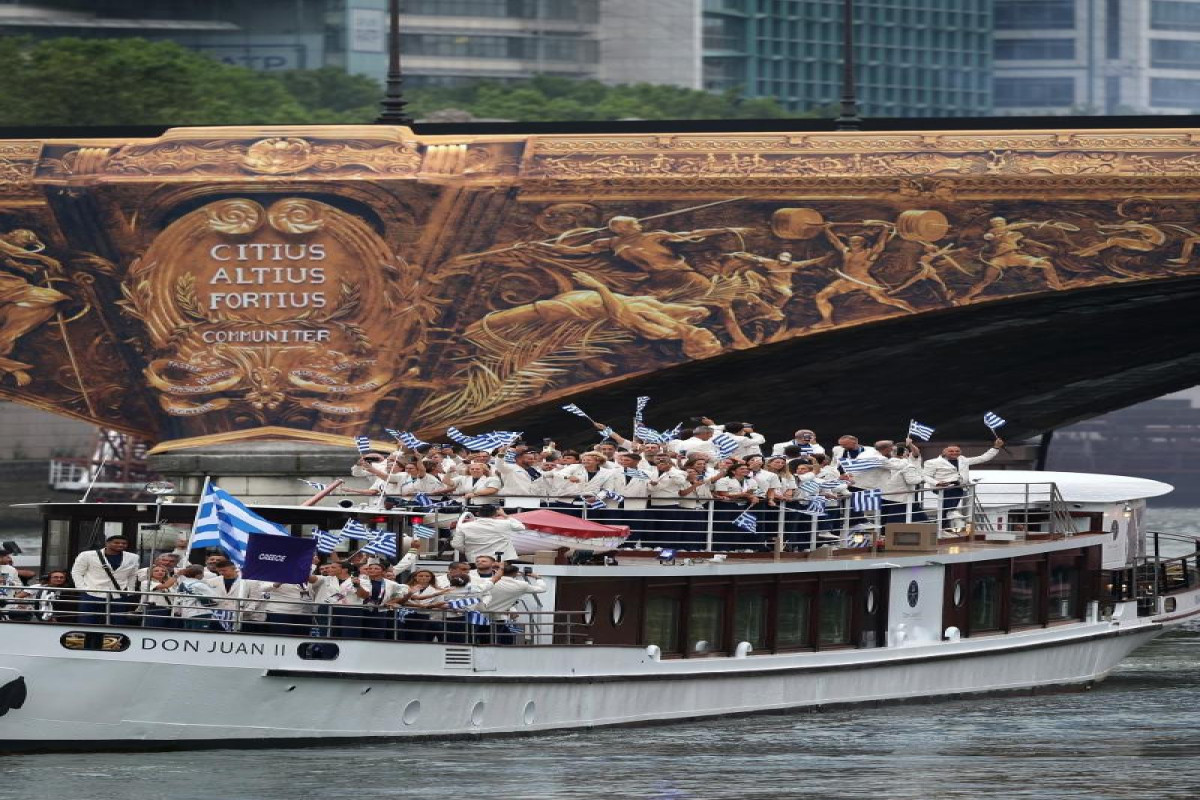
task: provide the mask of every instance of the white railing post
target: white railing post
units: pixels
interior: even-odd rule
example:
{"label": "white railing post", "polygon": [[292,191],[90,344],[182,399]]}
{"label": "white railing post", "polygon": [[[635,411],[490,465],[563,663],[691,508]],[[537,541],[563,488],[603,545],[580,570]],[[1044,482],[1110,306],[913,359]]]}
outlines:
{"label": "white railing post", "polygon": [[707,503],[707,524],[706,551],[712,551],[714,542],[714,533],[715,505],[714,501],[710,500]]}

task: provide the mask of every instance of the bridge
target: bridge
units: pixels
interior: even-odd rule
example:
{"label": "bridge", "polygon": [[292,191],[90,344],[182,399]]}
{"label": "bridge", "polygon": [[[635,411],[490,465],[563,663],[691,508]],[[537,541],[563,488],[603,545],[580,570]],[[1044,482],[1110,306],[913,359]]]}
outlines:
{"label": "bridge", "polygon": [[1200,328],[1194,310],[1200,287],[1200,130],[768,133],[420,136],[398,126],[177,128],[150,140],[0,140],[0,396],[177,445],[276,438],[324,441],[395,427],[438,438],[448,425],[556,432],[572,427],[558,405],[574,401],[598,419],[627,420],[635,394],[654,396],[650,423],[664,429],[697,413],[744,418],[781,437],[797,422],[819,428],[826,440],[844,431],[900,435],[911,414],[949,436],[979,436],[982,410],[1000,410],[1012,435],[1030,434],[1200,382]]}

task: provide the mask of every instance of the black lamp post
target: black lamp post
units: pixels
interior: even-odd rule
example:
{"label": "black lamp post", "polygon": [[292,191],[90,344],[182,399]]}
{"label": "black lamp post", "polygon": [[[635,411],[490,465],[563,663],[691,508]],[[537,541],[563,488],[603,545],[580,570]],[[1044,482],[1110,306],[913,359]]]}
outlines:
{"label": "black lamp post", "polygon": [[836,130],[860,130],[861,120],[858,113],[856,94],[854,59],[853,0],[843,0],[842,86],[841,109],[836,122]]}
{"label": "black lamp post", "polygon": [[386,82],[385,98],[381,102],[381,112],[375,122],[381,124],[412,126],[413,120],[404,110],[407,102],[403,97],[402,89],[403,79],[401,70],[400,49],[400,0],[389,0],[389,35],[388,42],[389,64]]}

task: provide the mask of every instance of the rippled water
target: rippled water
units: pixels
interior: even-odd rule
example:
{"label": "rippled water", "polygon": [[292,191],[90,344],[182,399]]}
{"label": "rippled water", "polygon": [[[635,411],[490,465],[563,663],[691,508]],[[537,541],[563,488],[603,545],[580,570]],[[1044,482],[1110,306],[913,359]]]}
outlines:
{"label": "rippled water", "polygon": [[[431,798],[670,798],[872,798],[876,800],[998,799],[1015,800],[1198,800],[1200,791],[1200,628],[1186,628],[1166,635],[1131,656],[1103,683],[1088,693],[981,699],[812,713],[806,712],[657,727],[546,735],[532,738],[186,753],[9,756],[0,761],[0,798],[36,798],[51,795],[82,800],[319,800],[396,797]],[[1200,533],[1200,511],[1158,508],[1150,522],[1160,530]]]}

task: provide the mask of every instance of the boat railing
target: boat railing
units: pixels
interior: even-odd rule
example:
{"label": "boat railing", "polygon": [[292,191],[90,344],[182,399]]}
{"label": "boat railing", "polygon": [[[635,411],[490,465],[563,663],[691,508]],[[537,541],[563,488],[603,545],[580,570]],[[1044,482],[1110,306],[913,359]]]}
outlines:
{"label": "boat railing", "polygon": [[[942,539],[1000,542],[1021,541],[1033,537],[1074,535],[1075,531],[1068,509],[1054,483],[988,483],[986,492],[979,491],[979,485],[882,494],[866,503],[853,492],[824,498],[825,506],[818,511],[810,498],[772,502],[761,497],[756,504],[698,500],[692,508],[657,504],[655,498],[638,498],[633,509],[627,497],[620,507],[590,507],[588,503],[572,497],[549,498],[547,507],[591,521],[630,528],[626,543],[635,547],[684,551],[809,550],[822,546],[865,550],[881,545],[887,524],[926,524],[934,526]],[[458,517],[458,512],[435,514],[439,526],[447,527]]]}
{"label": "boat railing", "polygon": [[[1157,597],[1187,590],[1200,585],[1200,539],[1192,535],[1148,530],[1147,537],[1150,551],[1138,564],[1136,585],[1137,597]],[[1173,555],[1164,555],[1164,549],[1188,551]]]}
{"label": "boat railing", "polygon": [[138,592],[133,594],[97,590],[57,589],[50,595],[34,586],[24,590],[10,586],[6,595],[0,596],[0,622],[18,624],[63,624],[86,629],[98,627],[261,634],[324,639],[360,639],[451,644],[545,645],[591,645],[591,630],[583,611],[546,611],[535,600],[523,600],[510,610],[487,612],[472,608],[442,608],[395,605],[354,605],[267,597],[206,597],[168,592]]}

